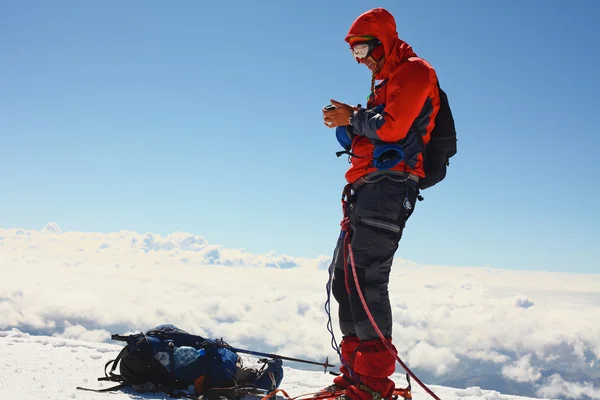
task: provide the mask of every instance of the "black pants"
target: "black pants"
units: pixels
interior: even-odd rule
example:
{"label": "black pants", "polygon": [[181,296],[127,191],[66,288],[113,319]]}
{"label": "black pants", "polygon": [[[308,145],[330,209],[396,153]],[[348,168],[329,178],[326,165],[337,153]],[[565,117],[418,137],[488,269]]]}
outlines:
{"label": "black pants", "polygon": [[[352,227],[351,244],[360,288],[370,311],[378,327],[386,338],[390,338],[392,334],[392,314],[388,291],[389,277],[394,255],[397,249],[406,222],[414,209],[418,192],[417,183],[413,181],[384,175],[362,185],[355,190],[348,212]],[[339,305],[339,315],[340,327],[343,335],[357,336],[362,340],[373,340],[379,338],[369,320],[356,290],[351,264],[348,259],[348,280],[350,288],[350,295],[347,291],[344,270],[344,254],[348,254],[343,247],[343,239],[339,238],[330,268],[334,268],[332,292]]]}

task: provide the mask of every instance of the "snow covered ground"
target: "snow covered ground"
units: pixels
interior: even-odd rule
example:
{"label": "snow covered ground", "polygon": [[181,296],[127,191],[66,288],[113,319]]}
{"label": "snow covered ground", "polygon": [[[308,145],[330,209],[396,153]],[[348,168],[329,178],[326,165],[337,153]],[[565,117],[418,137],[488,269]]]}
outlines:
{"label": "snow covered ground", "polygon": [[[94,388],[109,387],[110,383],[98,382],[96,377],[103,376],[103,367],[105,363],[115,358],[122,346],[43,336],[32,336],[14,329],[10,331],[0,331],[0,363],[3,372],[0,376],[0,399],[4,400],[25,398],[32,399],[64,400],[68,398],[85,399],[170,399],[162,394],[139,394],[129,390],[122,392],[98,393],[76,390],[77,386]],[[291,397],[317,390],[331,383],[331,376],[320,372],[298,370],[286,367],[284,371],[284,379],[281,386]],[[465,389],[457,389],[435,386],[430,387],[442,400],[459,399],[463,400],[476,399],[494,400],[527,399],[524,397],[504,395],[494,391],[482,390],[476,387]],[[414,386],[413,399],[426,399],[431,397],[419,388]],[[403,377],[398,374],[394,378],[397,383],[404,382]]]}
{"label": "snow covered ground", "polygon": [[[222,337],[235,347],[321,361],[327,356],[334,360],[324,307],[329,257],[299,259],[273,253],[258,255],[207,243],[202,237],[178,232],[165,237],[126,231],[111,233],[62,232],[55,223],[42,230],[0,229],[0,366],[0,399],[11,399],[34,390],[44,398],[75,395],[74,386],[95,383],[104,363],[119,348],[110,343],[110,334],[144,331],[162,323],[172,323],[190,332],[209,337]],[[398,257],[392,271],[390,289],[394,321],[394,342],[403,360],[425,382],[459,389],[434,388],[445,398],[502,398],[499,393],[545,398],[600,399],[600,275],[569,274],[418,265]],[[294,395],[330,382],[331,377],[302,365],[286,364],[295,370],[289,370],[283,385]],[[338,338],[335,300],[331,306]],[[399,386],[402,381],[401,367],[397,366]],[[427,395],[414,388],[419,400]],[[77,392],[77,396],[98,396]],[[495,391],[479,391],[478,387]]]}

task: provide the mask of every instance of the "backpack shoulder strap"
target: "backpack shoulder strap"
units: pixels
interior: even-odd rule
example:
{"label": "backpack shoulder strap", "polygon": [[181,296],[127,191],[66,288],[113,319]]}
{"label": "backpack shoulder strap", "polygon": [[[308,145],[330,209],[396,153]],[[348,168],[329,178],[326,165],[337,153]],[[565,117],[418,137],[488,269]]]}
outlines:
{"label": "backpack shoulder strap", "polygon": [[[124,347],[119,353],[115,359],[107,362],[104,367],[105,377],[101,378],[98,378],[98,380],[104,380],[121,382],[124,380],[122,376],[114,372],[116,369],[119,362],[123,356],[127,351],[127,347]],[[109,372],[107,374],[107,368],[112,362],[112,366]]]}
{"label": "backpack shoulder strap", "polygon": [[118,385],[106,388],[99,389],[95,389],[80,387],[76,387],[76,389],[86,391],[90,391],[100,393],[115,391],[126,387],[130,385],[128,383],[123,382],[119,384]]}

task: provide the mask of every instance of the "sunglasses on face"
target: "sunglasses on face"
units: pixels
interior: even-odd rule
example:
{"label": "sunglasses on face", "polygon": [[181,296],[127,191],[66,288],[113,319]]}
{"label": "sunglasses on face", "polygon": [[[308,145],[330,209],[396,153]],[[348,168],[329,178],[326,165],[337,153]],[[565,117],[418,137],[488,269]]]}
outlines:
{"label": "sunglasses on face", "polygon": [[381,44],[379,40],[374,39],[367,42],[364,42],[353,45],[350,49],[353,56],[357,59],[363,59],[369,56],[374,48]]}

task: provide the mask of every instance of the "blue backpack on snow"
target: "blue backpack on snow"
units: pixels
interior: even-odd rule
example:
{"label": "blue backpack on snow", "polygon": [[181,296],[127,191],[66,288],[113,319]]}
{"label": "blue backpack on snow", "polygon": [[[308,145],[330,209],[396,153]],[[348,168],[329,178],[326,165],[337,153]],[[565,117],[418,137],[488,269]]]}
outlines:
{"label": "blue backpack on snow", "polygon": [[[245,368],[240,357],[223,340],[214,340],[191,334],[172,325],[168,324],[159,326],[146,332],[126,336],[112,335],[113,340],[123,341],[127,343],[116,358],[105,365],[105,376],[97,380],[119,382],[116,387],[98,390],[79,388],[79,389],[103,392],[130,386],[137,392],[162,392],[174,397],[188,397],[194,394],[204,394],[221,390],[231,390],[239,388],[252,388],[273,391],[279,386],[283,377],[282,359],[261,360],[264,364],[261,369]],[[114,372],[119,364],[119,374]],[[107,368],[112,364],[111,370],[107,372]]]}

